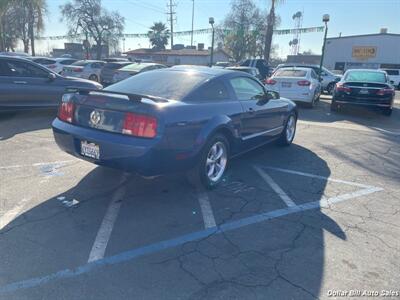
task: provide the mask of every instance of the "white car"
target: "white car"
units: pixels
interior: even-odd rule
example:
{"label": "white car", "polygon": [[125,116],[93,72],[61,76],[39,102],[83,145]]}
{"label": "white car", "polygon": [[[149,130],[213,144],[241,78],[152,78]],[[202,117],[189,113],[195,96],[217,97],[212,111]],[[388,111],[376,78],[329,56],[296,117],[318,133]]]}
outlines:
{"label": "white car", "polygon": [[310,68],[294,67],[290,67],[288,68],[280,68],[269,78],[265,82],[267,89],[278,92],[281,97],[287,98],[293,101],[306,103],[308,107],[313,107],[316,101],[318,101],[321,93],[321,84],[318,79],[318,77],[314,70]]}
{"label": "white car", "polygon": [[116,70],[113,76],[112,82],[114,83],[118,82],[135,75],[139,73],[165,68],[166,68],[166,66],[161,64],[151,63],[134,63],[123,67],[120,69]]}
{"label": "white car", "polygon": [[68,66],[64,66],[63,68],[62,75],[65,76],[77,77],[79,78],[88,79],[94,81],[99,82],[101,69],[102,69],[105,64],[105,62],[104,61],[92,60],[82,60],[75,62]]}
{"label": "white car", "polygon": [[55,66],[52,70],[60,75],[63,70],[64,66],[67,66],[72,64],[78,61],[78,59],[70,58],[55,58]]}
{"label": "white car", "polygon": [[389,79],[392,83],[392,85],[396,88],[400,90],[400,69],[383,69],[388,75]]}

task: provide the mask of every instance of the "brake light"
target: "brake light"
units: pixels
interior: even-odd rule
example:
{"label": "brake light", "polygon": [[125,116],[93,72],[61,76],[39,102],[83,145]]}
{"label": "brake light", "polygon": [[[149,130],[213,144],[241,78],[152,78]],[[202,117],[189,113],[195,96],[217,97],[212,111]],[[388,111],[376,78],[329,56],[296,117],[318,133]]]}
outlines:
{"label": "brake light", "polygon": [[377,90],[379,91],[375,94],[383,96],[384,95],[393,94],[394,92],[394,90],[389,88],[383,88],[379,90]]}
{"label": "brake light", "polygon": [[307,80],[301,80],[296,83],[300,86],[310,86],[311,84],[311,82]]}
{"label": "brake light", "polygon": [[157,129],[157,119],[153,117],[127,112],[125,116],[122,132],[123,134],[135,136],[139,137],[152,138],[156,137]]}
{"label": "brake light", "polygon": [[265,84],[270,85],[275,85],[276,84],[276,80],[274,80],[270,78],[269,78],[265,80]]}
{"label": "brake light", "polygon": [[336,91],[345,92],[350,93],[351,92],[351,88],[344,86],[344,84],[342,83],[337,83],[336,86]]}
{"label": "brake light", "polygon": [[72,71],[75,72],[81,72],[84,70],[81,68],[73,68]]}
{"label": "brake light", "polygon": [[74,103],[71,101],[65,102],[63,101],[60,106],[59,109],[58,114],[58,118],[63,121],[66,122],[72,123],[73,119],[74,111],[75,110]]}

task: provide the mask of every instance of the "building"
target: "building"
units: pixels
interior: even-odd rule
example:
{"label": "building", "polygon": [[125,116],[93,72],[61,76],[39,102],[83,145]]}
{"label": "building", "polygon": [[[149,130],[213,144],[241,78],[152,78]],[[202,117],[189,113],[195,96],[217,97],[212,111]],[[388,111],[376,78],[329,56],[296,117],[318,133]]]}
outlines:
{"label": "building", "polygon": [[[125,52],[129,59],[134,60],[140,60],[151,61],[171,66],[172,65],[188,64],[191,65],[209,65],[210,61],[210,55],[211,51],[209,50],[188,49],[188,48],[176,50],[166,50],[158,51],[151,49],[145,48],[141,48]],[[217,49],[214,51],[213,62],[222,61],[228,61],[231,57],[222,49]]]}
{"label": "building", "polygon": [[[53,57],[60,57],[65,54],[68,54],[77,59],[85,59],[86,57],[86,52],[82,43],[64,43],[64,49],[61,48],[57,49],[53,49],[52,54]],[[93,45],[90,50],[89,53],[89,58],[91,59],[95,59],[97,55],[97,50],[96,45]],[[109,55],[109,48],[107,45],[103,45],[102,48],[102,58],[108,57]]]}
{"label": "building", "polygon": [[286,63],[290,63],[309,64],[320,64],[321,56],[322,55],[304,54],[300,54],[296,55],[289,55],[288,54]]}
{"label": "building", "polygon": [[359,68],[367,68],[376,69],[381,68],[396,69],[400,69],[400,34],[387,33],[387,29],[382,29],[381,33],[327,38],[324,56],[324,66],[333,70],[340,70],[344,71],[348,69]]}

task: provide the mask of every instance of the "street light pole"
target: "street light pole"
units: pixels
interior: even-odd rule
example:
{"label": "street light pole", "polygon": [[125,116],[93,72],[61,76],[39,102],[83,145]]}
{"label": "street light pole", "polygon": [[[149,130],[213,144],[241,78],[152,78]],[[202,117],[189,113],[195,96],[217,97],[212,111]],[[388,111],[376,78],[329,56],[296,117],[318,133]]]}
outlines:
{"label": "street light pole", "polygon": [[214,31],[215,33],[214,26],[214,18],[212,17],[209,18],[209,23],[212,27],[212,43],[211,47],[210,62],[210,68],[213,64],[214,47]]}
{"label": "street light pole", "polygon": [[194,25],[194,0],[192,0],[193,4],[192,2],[192,20],[191,35],[191,46],[193,46],[193,41]]}
{"label": "street light pole", "polygon": [[322,69],[324,56],[326,41],[328,28],[327,23],[329,22],[330,18],[329,14],[324,14],[323,17],[323,21],[325,24],[325,30],[323,43],[322,50],[321,58],[320,62],[319,71],[319,80],[322,81]]}

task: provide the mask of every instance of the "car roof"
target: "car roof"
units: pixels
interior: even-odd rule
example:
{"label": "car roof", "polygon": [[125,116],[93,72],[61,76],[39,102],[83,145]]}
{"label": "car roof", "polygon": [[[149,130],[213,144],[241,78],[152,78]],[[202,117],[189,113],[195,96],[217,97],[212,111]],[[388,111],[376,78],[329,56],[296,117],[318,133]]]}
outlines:
{"label": "car roof", "polygon": [[387,73],[383,70],[375,69],[349,69],[345,71],[347,72],[345,73],[352,71],[370,72],[383,73]]}
{"label": "car roof", "polygon": [[168,68],[160,69],[159,71],[169,72],[170,71],[183,72],[187,72],[196,73],[208,76],[209,77],[213,77],[225,75],[225,74],[236,73],[236,71],[227,69],[225,68],[212,68],[205,66],[180,65],[176,66],[174,66],[170,68]]}
{"label": "car roof", "polygon": [[234,66],[232,67],[226,67],[226,69],[234,70],[238,70],[251,69],[256,69],[258,68],[247,66]]}

